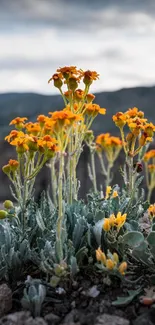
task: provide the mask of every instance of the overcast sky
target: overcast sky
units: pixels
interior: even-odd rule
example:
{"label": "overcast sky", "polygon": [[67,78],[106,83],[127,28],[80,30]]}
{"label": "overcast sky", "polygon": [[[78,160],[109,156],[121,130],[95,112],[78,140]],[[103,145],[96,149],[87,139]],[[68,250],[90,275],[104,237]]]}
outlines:
{"label": "overcast sky", "polygon": [[100,80],[95,83],[93,87],[94,91],[114,90],[126,87],[131,87],[145,85],[155,85],[155,0],[51,0],[0,0],[0,92],[24,91],[32,91],[42,93],[57,93],[56,89],[47,83],[48,79],[55,71],[57,67],[67,65],[75,65],[83,69],[96,70],[100,75]]}

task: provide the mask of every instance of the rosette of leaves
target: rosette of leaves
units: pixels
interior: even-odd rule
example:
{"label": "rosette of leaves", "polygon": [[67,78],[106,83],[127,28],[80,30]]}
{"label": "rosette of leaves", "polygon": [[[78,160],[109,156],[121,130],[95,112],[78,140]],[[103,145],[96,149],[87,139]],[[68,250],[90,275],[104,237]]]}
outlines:
{"label": "rosette of leaves", "polygon": [[31,252],[28,240],[21,237],[21,234],[19,228],[15,226],[10,225],[8,221],[2,221],[0,224],[0,279],[5,279],[10,282],[14,282],[21,276],[24,265],[30,261],[31,257]]}
{"label": "rosette of leaves", "polygon": [[30,311],[33,317],[39,317],[41,312],[42,305],[45,299],[46,295],[46,287],[42,284],[40,279],[33,279],[29,276],[28,276],[26,281],[25,282],[25,286],[26,286],[24,290],[23,297],[21,301],[22,307],[25,309]]}

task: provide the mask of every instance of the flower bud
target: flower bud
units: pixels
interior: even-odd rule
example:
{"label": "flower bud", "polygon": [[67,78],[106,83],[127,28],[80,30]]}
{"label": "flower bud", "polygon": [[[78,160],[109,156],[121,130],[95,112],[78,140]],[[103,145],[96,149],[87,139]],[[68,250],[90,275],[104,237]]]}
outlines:
{"label": "flower bud", "polygon": [[126,262],[122,262],[119,267],[118,269],[119,273],[122,273],[120,274],[124,275],[126,270],[127,270],[127,263]]}
{"label": "flower bud", "polygon": [[10,159],[9,162],[10,169],[13,173],[14,172],[18,169],[19,165],[19,162],[16,160]]}
{"label": "flower bud", "polygon": [[9,175],[11,171],[10,166],[8,163],[6,166],[5,164],[2,168],[2,171],[7,175]]}
{"label": "flower bud", "polygon": [[113,259],[116,265],[118,264],[119,260],[118,254],[116,252],[114,253],[113,254]]}
{"label": "flower bud", "polygon": [[134,163],[133,166],[137,173],[138,173],[142,172],[143,168],[142,164],[138,162],[136,163]]}
{"label": "flower bud", "polygon": [[110,231],[111,226],[108,218],[105,218],[104,220],[103,227],[104,231],[108,232],[109,231]]}
{"label": "flower bud", "polygon": [[61,79],[59,74],[55,73],[52,77],[53,78],[50,78],[48,82],[49,84],[52,79],[54,82],[54,86],[59,89],[61,89],[61,88],[63,84],[62,80]]}
{"label": "flower bud", "polygon": [[114,260],[113,262],[111,259],[107,259],[106,262],[106,268],[110,270],[113,270],[115,266]]}
{"label": "flower bud", "polygon": [[8,213],[8,212],[4,210],[0,210],[0,219],[5,219],[7,217]]}
{"label": "flower bud", "polygon": [[69,77],[68,84],[69,88],[73,91],[75,91],[78,86],[78,82],[77,82],[76,78],[72,77],[70,79]]}
{"label": "flower bud", "polygon": [[94,98],[95,100],[95,95],[94,95],[90,93],[86,95],[87,103],[89,103],[93,102]]}
{"label": "flower bud", "polygon": [[13,207],[14,209],[14,205],[12,201],[10,200],[5,200],[5,202],[3,204],[4,208],[8,210],[12,209]]}

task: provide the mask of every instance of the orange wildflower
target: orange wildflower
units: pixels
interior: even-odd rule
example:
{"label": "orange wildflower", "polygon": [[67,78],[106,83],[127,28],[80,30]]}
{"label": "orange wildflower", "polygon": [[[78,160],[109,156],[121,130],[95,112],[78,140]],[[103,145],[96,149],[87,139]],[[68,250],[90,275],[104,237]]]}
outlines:
{"label": "orange wildflower", "polygon": [[47,116],[43,115],[38,115],[37,120],[40,124],[41,127],[43,127],[47,119]]}
{"label": "orange wildflower", "polygon": [[151,204],[148,209],[148,214],[149,212],[150,217],[155,217],[155,204]]}
{"label": "orange wildflower", "polygon": [[91,85],[93,81],[99,79],[99,75],[96,71],[92,71],[88,70],[84,72],[83,73],[83,80],[84,84],[89,86],[90,85]]}
{"label": "orange wildflower", "polygon": [[81,77],[82,73],[82,70],[78,70],[76,66],[64,66],[66,67],[61,67],[58,69],[57,70],[58,73],[62,74],[65,79],[69,79],[67,78],[75,76]]}
{"label": "orange wildflower", "polygon": [[106,113],[106,109],[105,108],[101,108],[98,104],[88,103],[89,104],[85,104],[85,114],[89,115],[90,116],[94,116],[94,117],[98,115],[99,113],[103,115],[107,114]]}
{"label": "orange wildflower", "polygon": [[34,123],[30,122],[26,124],[25,127],[27,131],[29,134],[38,135],[38,134],[41,130],[40,124],[36,122]]}
{"label": "orange wildflower", "polygon": [[16,146],[16,150],[17,152],[22,154],[23,153],[29,149],[28,144],[27,146],[27,141],[26,137],[24,138],[16,137],[18,138],[15,138],[12,142],[11,140],[10,144]]}
{"label": "orange wildflower", "polygon": [[125,123],[126,125],[127,119],[127,115],[126,117],[125,113],[119,112],[115,114],[115,116],[114,114],[112,118],[116,126],[118,126],[120,128],[124,127]]}
{"label": "orange wildflower", "polygon": [[147,137],[153,137],[155,130],[155,125],[152,124],[154,123],[147,123],[144,127],[144,133],[146,133]]}
{"label": "orange wildflower", "polygon": [[139,117],[139,118],[143,118],[144,116],[144,112],[140,111],[139,111],[137,107],[132,107],[134,108],[130,108],[126,111],[126,115],[130,118]]}
{"label": "orange wildflower", "polygon": [[20,129],[24,128],[25,124],[24,124],[27,119],[26,117],[21,117],[23,118],[19,117],[17,117],[11,121],[9,125],[15,125],[16,128],[20,130]]}
{"label": "orange wildflower", "polygon": [[12,130],[9,135],[5,137],[5,141],[6,139],[9,143],[17,137],[24,137],[25,135],[22,131]]}
{"label": "orange wildflower", "polygon": [[16,160],[10,159],[8,165],[10,166],[10,170],[13,172],[17,170],[19,165],[19,162]]}
{"label": "orange wildflower", "polygon": [[146,162],[153,158],[155,158],[155,149],[153,149],[145,153],[143,160]]}

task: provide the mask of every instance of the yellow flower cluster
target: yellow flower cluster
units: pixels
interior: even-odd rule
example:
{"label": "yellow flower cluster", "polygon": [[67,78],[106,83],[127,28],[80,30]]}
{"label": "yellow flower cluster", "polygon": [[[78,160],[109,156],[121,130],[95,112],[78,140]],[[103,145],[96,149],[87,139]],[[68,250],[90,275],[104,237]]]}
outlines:
{"label": "yellow flower cluster", "polygon": [[[141,148],[147,143],[152,141],[155,130],[155,125],[151,123],[148,123],[148,119],[144,118],[144,114],[143,112],[138,110],[139,109],[135,107],[129,109],[125,112],[119,112],[114,115],[113,118],[114,123],[120,128],[121,133],[125,152],[134,157],[134,156],[138,154]],[[129,132],[126,137],[126,143],[123,134],[123,129],[126,124],[129,128]],[[138,142],[138,146],[137,150],[134,150],[136,142],[137,140]]]}
{"label": "yellow flower cluster", "polygon": [[[62,89],[61,88],[63,84],[67,84],[68,88],[71,90],[75,91],[78,87],[78,83],[83,79],[83,83],[86,85],[90,86],[95,79],[96,81],[99,77],[99,74],[95,71],[89,71],[91,70],[84,71],[81,69],[77,69],[77,67],[75,66],[68,66],[64,67],[58,68],[55,74],[50,78],[48,82],[50,83],[53,79],[54,83],[54,86],[60,89]],[[81,97],[81,92],[79,92],[80,94]]]}
{"label": "yellow flower cluster", "polygon": [[152,150],[148,150],[150,151],[146,152],[143,158],[145,165],[146,181],[148,189],[148,200],[150,201],[153,189],[155,188],[155,151],[154,149]]}
{"label": "yellow flower cluster", "polygon": [[127,270],[127,263],[125,261],[121,263],[119,262],[119,258],[117,253],[113,253],[113,254],[110,253],[106,254],[110,256],[106,256],[104,252],[102,251],[100,247],[96,250],[96,257],[97,261],[102,263],[106,270],[111,271],[116,270],[114,271],[118,271],[121,275],[125,275],[125,271]]}
{"label": "yellow flower cluster", "polygon": [[112,187],[111,186],[107,186],[106,188],[106,192],[105,199],[108,199],[110,197],[114,198],[118,197],[118,192],[116,190],[112,191]]}
{"label": "yellow flower cluster", "polygon": [[16,160],[10,159],[7,165],[4,165],[2,168],[3,172],[8,175],[9,174],[12,172],[13,173],[17,170],[19,166],[19,162]]}
{"label": "yellow flower cluster", "polygon": [[151,204],[148,209],[149,216],[152,218],[154,218],[155,216],[155,204]]}
{"label": "yellow flower cluster", "polygon": [[118,156],[119,153],[122,148],[122,141],[119,137],[111,136],[110,133],[104,133],[106,134],[101,134],[96,137],[96,149],[99,153],[100,152],[104,151],[106,155],[108,161],[110,162],[114,162]]}
{"label": "yellow flower cluster", "polygon": [[155,177],[155,150],[151,150],[147,152],[146,152],[143,159],[148,169],[149,173],[153,174],[151,173],[153,173]]}
{"label": "yellow flower cluster", "polygon": [[111,214],[109,218],[104,218],[103,226],[103,230],[107,232],[111,231],[112,229],[112,232],[115,228],[118,232],[122,226],[123,226],[126,221],[127,214],[125,213],[126,214],[121,214],[121,212],[118,212],[116,216],[113,214]]}
{"label": "yellow flower cluster", "polygon": [[155,160],[155,149],[151,150],[149,150],[149,151],[145,153],[144,158],[143,157],[144,162],[147,162],[154,158]]}

